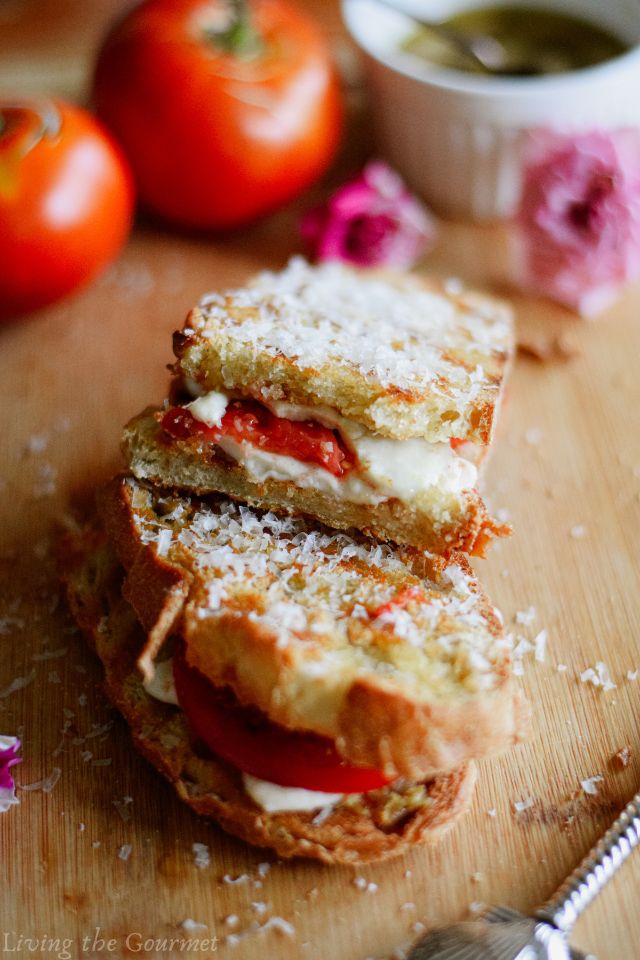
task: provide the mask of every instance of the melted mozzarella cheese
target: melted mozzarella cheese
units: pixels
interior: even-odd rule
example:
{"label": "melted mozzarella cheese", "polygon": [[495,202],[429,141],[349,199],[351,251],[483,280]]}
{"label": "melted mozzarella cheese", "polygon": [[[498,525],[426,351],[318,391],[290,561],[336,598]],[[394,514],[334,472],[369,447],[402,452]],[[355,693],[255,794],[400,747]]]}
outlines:
{"label": "melted mozzarella cheese", "polygon": [[211,428],[220,426],[230,400],[226,394],[216,391],[211,391],[198,397],[186,405],[193,417],[204,423]]}
{"label": "melted mozzarella cheese", "polygon": [[336,804],[342,799],[343,794],[330,793],[291,787],[284,787],[255,777],[243,772],[242,777],[245,790],[258,806],[268,813],[283,811],[311,811]]}
{"label": "melted mozzarella cheese", "polygon": [[167,660],[155,663],[155,670],[154,675],[151,679],[145,678],[143,681],[143,687],[148,694],[159,701],[170,704],[179,705],[175,687],[173,672],[173,662],[171,658]]}
{"label": "melted mozzarella cheese", "polygon": [[[276,416],[295,421],[314,420],[341,433],[357,455],[358,468],[340,479],[321,467],[300,461],[292,457],[270,452],[244,441],[223,437],[217,442],[225,452],[244,467],[254,483],[270,479],[294,482],[298,487],[314,489],[351,502],[374,505],[394,497],[409,503],[428,489],[436,488],[455,495],[474,487],[479,476],[476,465],[453,450],[448,442],[433,443],[420,438],[398,440],[374,434],[366,428],[326,407],[315,408],[269,400],[267,404]],[[213,391],[191,402],[188,407],[193,415],[210,426],[219,425],[229,400],[224,393]]]}
{"label": "melted mozzarella cheese", "polygon": [[314,419],[326,426],[339,431],[349,442],[358,456],[360,470],[379,491],[404,500],[411,500],[422,491],[435,486],[455,493],[473,487],[477,481],[477,467],[467,459],[459,457],[448,442],[435,443],[419,438],[397,440],[374,434],[365,427],[326,407],[313,408],[279,401],[268,401],[268,405],[276,415],[292,420]]}
{"label": "melted mozzarella cheese", "polygon": [[263,482],[269,479],[294,482],[298,487],[313,489],[347,500],[352,503],[377,504],[387,498],[370,484],[363,481],[362,475],[353,470],[340,479],[321,467],[301,461],[289,456],[270,452],[246,442],[239,442],[229,437],[222,437],[216,442],[231,457],[242,465],[254,482]]}

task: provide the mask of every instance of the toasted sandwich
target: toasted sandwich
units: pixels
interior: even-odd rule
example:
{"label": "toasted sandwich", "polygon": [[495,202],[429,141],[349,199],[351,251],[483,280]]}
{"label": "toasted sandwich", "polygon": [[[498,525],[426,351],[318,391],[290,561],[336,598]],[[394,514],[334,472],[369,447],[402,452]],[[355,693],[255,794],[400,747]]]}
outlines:
{"label": "toasted sandwich", "polygon": [[155,684],[145,683],[135,661],[146,642],[146,635],[130,605],[122,596],[123,571],[101,528],[93,526],[67,536],[63,545],[63,573],[72,612],[103,665],[105,692],[128,723],[136,747],[172,783],[181,799],[198,814],[211,817],[230,833],[254,845],[273,849],[281,857],[312,857],[328,864],[341,863],[356,865],[396,856],[421,843],[434,844],[470,806],[476,774],[474,763],[466,763],[454,771],[417,783],[401,780],[378,789],[337,797],[314,791],[315,802],[308,803],[311,791],[277,788],[241,772],[238,767],[208,749],[194,732],[186,712],[176,705],[172,683],[167,681],[167,660],[157,665]]}
{"label": "toasted sandwich", "polygon": [[199,495],[215,492],[272,511],[302,514],[341,530],[353,528],[387,541],[444,554],[454,551],[482,554],[488,541],[510,531],[489,516],[477,488],[479,471],[490,444],[513,351],[512,317],[505,305],[475,294],[455,292],[423,278],[357,271],[335,263],[313,267],[297,258],[281,273],[262,273],[245,288],[205,297],[173,339],[176,360],[170,398],[162,409],[148,409],[126,426],[123,445],[129,467],[137,478]]}
{"label": "toasted sandwich", "polygon": [[135,742],[195,811],[214,817],[227,831],[286,856],[310,856],[331,863],[362,863],[394,856],[421,842],[433,842],[468,807],[475,778],[474,759],[502,749],[525,735],[529,709],[515,688],[499,618],[480,589],[463,554],[440,559],[319,526],[307,520],[256,510],[220,496],[203,499],[177,495],[125,475],[117,477],[100,494],[101,523],[66,536],[61,567],[72,611],[104,665],[107,693],[131,726]]}

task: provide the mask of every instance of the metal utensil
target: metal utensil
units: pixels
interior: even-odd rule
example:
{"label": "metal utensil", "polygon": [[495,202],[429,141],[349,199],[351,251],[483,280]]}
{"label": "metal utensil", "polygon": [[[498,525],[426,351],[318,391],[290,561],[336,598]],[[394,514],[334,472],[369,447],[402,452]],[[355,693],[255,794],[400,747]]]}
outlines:
{"label": "metal utensil", "polygon": [[392,0],[375,0],[379,3],[407,16],[419,26],[429,30],[458,51],[475,67],[485,73],[491,74],[495,73],[499,74],[505,72],[507,60],[507,55],[504,47],[500,42],[486,35],[477,35],[469,36],[451,27],[408,10]]}
{"label": "metal utensil", "polygon": [[407,960],[571,960],[577,960],[581,955],[570,949],[567,939],[577,919],[640,842],[640,792],[631,801],[602,838],[552,897],[528,918],[505,907],[492,908],[481,920],[459,923],[430,932],[415,945]]}
{"label": "metal utensil", "polygon": [[530,76],[538,74],[540,70],[531,63],[514,64],[503,44],[495,38],[485,34],[468,35],[451,27],[408,10],[392,0],[375,0],[413,20],[417,25],[429,30],[464,56],[468,62],[485,74],[500,76]]}

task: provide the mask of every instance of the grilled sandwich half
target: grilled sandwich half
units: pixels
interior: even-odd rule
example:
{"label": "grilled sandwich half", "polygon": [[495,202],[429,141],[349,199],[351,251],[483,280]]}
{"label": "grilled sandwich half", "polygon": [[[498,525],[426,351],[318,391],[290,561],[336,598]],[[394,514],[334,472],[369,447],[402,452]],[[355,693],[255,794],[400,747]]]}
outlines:
{"label": "grilled sandwich half", "polygon": [[513,351],[513,326],[509,308],[489,298],[451,290],[422,278],[357,271],[335,263],[313,267],[297,258],[281,273],[261,273],[245,288],[205,297],[174,338],[175,364],[171,398],[162,409],[149,409],[126,426],[123,444],[129,468],[140,479],[198,494],[217,492],[262,508],[305,515],[339,529],[354,528],[382,539],[443,554],[458,550],[481,555],[489,539],[509,532],[489,516],[478,490],[478,475],[490,444]]}
{"label": "grilled sandwich half", "polygon": [[434,844],[470,806],[477,770],[472,762],[445,774],[418,782],[398,781],[383,788],[336,798],[319,793],[309,802],[310,791],[293,791],[280,787],[265,788],[259,780],[249,781],[236,766],[206,748],[190,726],[185,712],[173,703],[164,660],[165,681],[161,681],[161,664],[153,686],[146,685],[135,661],[146,644],[146,635],[129,603],[122,596],[123,571],[101,528],[93,526],[67,536],[63,545],[63,572],[71,611],[103,664],[105,692],[127,721],[136,747],[172,783],[181,799],[198,814],[214,818],[225,830],[256,846],[272,848],[280,857],[306,856],[328,863],[361,864],[396,856],[421,843]]}
{"label": "grilled sandwich half", "polygon": [[329,862],[359,863],[396,855],[415,843],[433,841],[468,806],[475,777],[473,759],[503,749],[525,735],[529,710],[516,689],[500,623],[462,554],[441,558],[378,543],[356,533],[349,535],[305,520],[257,510],[220,496],[203,499],[178,495],[122,474],[103,490],[99,503],[102,523],[67,538],[62,567],[72,610],[105,665],[107,693],[127,718],[140,750],[174,783],[182,797],[196,810],[216,818],[228,831],[285,855],[314,856]]}

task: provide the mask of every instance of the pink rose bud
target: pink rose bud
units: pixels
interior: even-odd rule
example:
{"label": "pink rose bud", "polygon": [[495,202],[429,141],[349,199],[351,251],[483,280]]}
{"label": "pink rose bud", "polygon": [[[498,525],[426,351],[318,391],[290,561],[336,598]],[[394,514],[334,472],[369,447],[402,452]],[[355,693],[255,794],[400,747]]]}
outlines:
{"label": "pink rose bud", "polygon": [[640,276],[640,132],[630,130],[610,133],[593,132],[569,137],[542,131],[532,137],[524,178],[521,202],[517,217],[520,281],[526,289],[548,296],[584,316],[593,316],[611,304],[624,285]]}
{"label": "pink rose bud", "polygon": [[19,738],[0,735],[0,812],[6,812],[10,806],[18,802],[15,793],[15,784],[9,770],[15,765],[21,762],[18,752],[21,746]]}
{"label": "pink rose bud", "polygon": [[312,258],[319,261],[338,260],[364,267],[379,265],[400,268],[410,268],[434,240],[436,228],[432,217],[418,199],[409,192],[400,177],[383,162],[369,162],[359,177],[345,184],[336,191],[326,203],[311,210],[303,218],[300,231]]}

